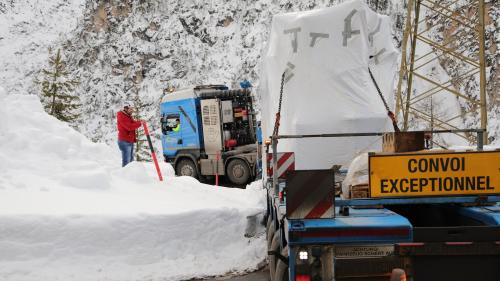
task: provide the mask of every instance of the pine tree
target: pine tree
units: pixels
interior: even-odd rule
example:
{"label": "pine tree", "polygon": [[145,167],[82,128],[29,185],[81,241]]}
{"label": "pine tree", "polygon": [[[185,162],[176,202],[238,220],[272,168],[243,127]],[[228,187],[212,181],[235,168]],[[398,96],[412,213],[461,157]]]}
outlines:
{"label": "pine tree", "polygon": [[58,49],[56,55],[49,58],[49,69],[42,69],[42,73],[44,77],[42,82],[40,83],[42,87],[42,101],[44,104],[45,110],[51,115],[64,122],[74,122],[79,116],[77,110],[81,105],[78,97],[72,94],[74,88],[78,83],[78,81],[73,79],[68,78],[68,73],[66,70],[66,65],[62,57],[60,49]]}

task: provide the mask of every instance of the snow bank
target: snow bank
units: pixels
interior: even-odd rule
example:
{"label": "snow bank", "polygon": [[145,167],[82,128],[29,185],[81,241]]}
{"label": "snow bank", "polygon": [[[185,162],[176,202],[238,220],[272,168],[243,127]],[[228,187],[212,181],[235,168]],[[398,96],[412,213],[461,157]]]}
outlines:
{"label": "snow bank", "polygon": [[188,177],[174,177],[172,167],[164,163],[160,164],[165,177],[164,182],[159,182],[152,164],[134,162],[124,168],[120,167],[119,152],[103,144],[92,143],[77,132],[45,113],[36,97],[27,95],[7,95],[0,87],[0,144],[0,254],[0,280],[12,281],[69,280],[73,281],[179,280],[255,269],[265,256],[265,239],[261,227],[254,238],[244,238],[247,217],[261,212],[265,205],[265,198],[259,182],[254,183],[245,190],[208,186]]}

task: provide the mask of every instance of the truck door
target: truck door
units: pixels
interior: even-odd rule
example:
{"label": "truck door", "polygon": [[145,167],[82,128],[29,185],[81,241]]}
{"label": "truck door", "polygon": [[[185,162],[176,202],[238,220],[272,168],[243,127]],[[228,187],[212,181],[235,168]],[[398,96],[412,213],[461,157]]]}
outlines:
{"label": "truck door", "polygon": [[174,156],[178,153],[176,152],[183,147],[182,128],[181,116],[180,113],[167,113],[162,115],[161,121],[163,137],[162,138],[163,146],[164,150],[164,154],[168,156]]}

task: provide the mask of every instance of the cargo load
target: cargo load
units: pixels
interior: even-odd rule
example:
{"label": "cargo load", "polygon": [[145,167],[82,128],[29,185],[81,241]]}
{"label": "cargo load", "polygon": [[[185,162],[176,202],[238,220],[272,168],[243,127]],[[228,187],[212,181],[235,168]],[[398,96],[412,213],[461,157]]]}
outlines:
{"label": "cargo load", "polygon": [[[260,103],[262,112],[263,135],[265,139],[272,134],[275,115],[280,99],[281,78],[284,71],[282,107],[281,111],[280,134],[305,134],[388,131],[393,128],[383,103],[369,74],[370,69],[386,100],[390,109],[394,109],[393,83],[396,73],[398,52],[393,46],[389,17],[375,13],[362,1],[350,1],[333,7],[302,12],[289,13],[274,16],[268,45],[263,57]],[[362,148],[380,147],[381,142],[380,137],[367,137],[355,139],[332,139],[280,140],[279,151],[294,151],[298,168],[329,169],[334,164],[347,164]]]}

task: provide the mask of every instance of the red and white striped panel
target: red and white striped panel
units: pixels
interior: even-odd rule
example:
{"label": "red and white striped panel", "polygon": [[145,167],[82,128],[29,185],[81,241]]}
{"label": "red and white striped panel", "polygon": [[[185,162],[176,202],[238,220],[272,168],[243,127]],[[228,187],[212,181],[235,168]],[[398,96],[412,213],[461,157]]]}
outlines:
{"label": "red and white striped panel", "polygon": [[[293,152],[284,152],[282,153],[277,153],[277,170],[278,178],[284,178],[286,174],[287,171],[291,171],[295,170],[295,157]],[[268,153],[267,156],[267,173],[269,177],[272,177],[274,172],[273,170],[272,153]]]}
{"label": "red and white striped panel", "polygon": [[286,190],[287,204],[286,209],[288,218],[293,219],[300,219],[329,218],[333,217],[334,211],[333,201],[334,199],[334,185],[333,170],[309,170],[307,171],[297,171],[291,172],[287,175],[286,184]]}

